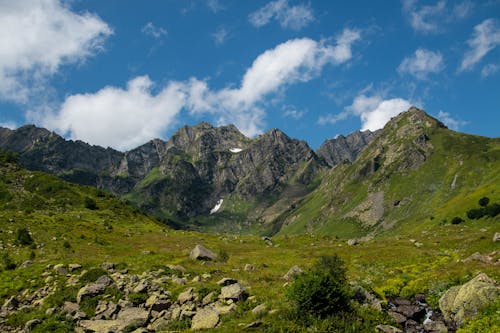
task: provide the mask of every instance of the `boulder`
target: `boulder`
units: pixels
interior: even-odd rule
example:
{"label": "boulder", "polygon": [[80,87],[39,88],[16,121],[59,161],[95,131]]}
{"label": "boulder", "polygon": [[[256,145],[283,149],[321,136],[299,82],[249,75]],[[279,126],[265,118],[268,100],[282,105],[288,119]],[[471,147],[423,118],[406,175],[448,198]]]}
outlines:
{"label": "boulder", "polygon": [[193,316],[191,325],[191,329],[195,330],[204,329],[210,329],[215,327],[219,322],[219,316],[218,312],[211,307],[206,307],[197,311],[195,315]]}
{"label": "boulder", "polygon": [[296,266],[291,267],[287,273],[282,278],[288,281],[294,280],[293,279],[293,278],[303,273],[304,271],[299,267],[295,265]]}
{"label": "boulder", "polygon": [[69,264],[68,267],[69,271],[72,272],[81,268],[82,268],[82,265],[73,263],[74,264]]}
{"label": "boulder", "polygon": [[178,299],[179,304],[183,304],[189,301],[195,300],[193,299],[195,298],[194,289],[192,288],[188,288],[188,289],[181,293],[179,295],[177,301]]}
{"label": "boulder", "polygon": [[84,329],[83,333],[84,332],[109,333],[116,332],[120,332],[124,328],[123,323],[117,320],[82,320],[78,322],[78,325]]}
{"label": "boulder", "polygon": [[263,315],[267,313],[268,311],[268,309],[266,305],[265,304],[262,304],[258,305],[254,308],[251,311],[251,312],[254,316]]}
{"label": "boulder", "polygon": [[38,325],[42,323],[43,322],[39,319],[35,319],[37,318],[27,321],[24,327],[25,332],[30,332]]}
{"label": "boulder", "polygon": [[68,271],[65,265],[63,264],[58,264],[54,266],[53,269],[57,274],[64,275],[68,274]]}
{"label": "boulder", "polygon": [[100,267],[104,270],[109,270],[107,271],[114,270],[116,266],[116,264],[115,263],[109,262],[104,262],[102,263],[101,263]]}
{"label": "boulder", "polygon": [[207,261],[214,260],[218,257],[217,256],[216,254],[210,250],[198,244],[195,247],[191,252],[189,257],[194,260],[203,260]]}
{"label": "boulder", "polygon": [[492,242],[499,242],[500,240],[500,232],[496,232],[494,235],[492,240],[494,241]]}
{"label": "boulder", "polygon": [[10,311],[15,310],[18,308],[19,304],[20,303],[18,297],[14,295],[5,301],[2,307],[2,310],[5,310]]}
{"label": "boulder", "polygon": [[353,246],[358,244],[358,240],[356,239],[349,239],[347,242],[348,245]]}
{"label": "boulder", "polygon": [[217,284],[220,286],[226,286],[237,283],[238,281],[235,279],[226,277],[218,281]]}
{"label": "boulder", "polygon": [[229,300],[229,299],[237,301],[244,299],[246,297],[246,293],[245,288],[238,283],[235,283],[224,287],[222,287],[221,291],[220,298],[225,300]]}
{"label": "boulder", "polygon": [[136,286],[133,290],[134,293],[144,293],[148,291],[151,287],[151,283],[147,280],[146,279],[142,279]]}
{"label": "boulder", "polygon": [[377,325],[376,328],[377,332],[390,333],[403,333],[403,331],[395,327],[388,325]]}
{"label": "boulder", "polygon": [[495,280],[491,279],[485,273],[481,273],[468,282],[460,286],[456,286],[449,289],[439,300],[439,306],[446,320],[452,320],[459,324],[461,324],[465,319],[474,317],[480,309],[487,306],[496,300],[500,293],[500,288]]}
{"label": "boulder", "polygon": [[254,269],[253,265],[249,264],[245,264],[244,269],[244,271],[253,271]]}
{"label": "boulder", "polygon": [[89,297],[93,297],[103,293],[105,290],[107,286],[104,284],[93,283],[95,284],[89,284],[83,287],[78,291],[77,296],[77,303],[80,304],[82,300]]}
{"label": "boulder", "polygon": [[117,320],[123,322],[125,327],[133,325],[137,327],[144,326],[147,322],[149,318],[149,313],[145,310],[140,308],[134,307],[128,307],[130,308],[125,308],[120,311],[117,315]]}

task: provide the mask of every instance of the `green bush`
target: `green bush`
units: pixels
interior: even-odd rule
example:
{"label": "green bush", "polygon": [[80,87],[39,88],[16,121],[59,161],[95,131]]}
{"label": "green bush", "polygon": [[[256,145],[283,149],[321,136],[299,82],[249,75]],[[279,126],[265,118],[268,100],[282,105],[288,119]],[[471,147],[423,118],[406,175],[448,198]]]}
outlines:
{"label": "green bush", "polygon": [[462,218],[458,217],[454,217],[451,221],[451,223],[455,225],[464,222],[464,220]]}
{"label": "green bush", "polygon": [[481,207],[483,207],[487,206],[490,200],[488,197],[482,197],[478,202]]}
{"label": "green bush", "polygon": [[85,208],[92,210],[94,210],[98,209],[97,205],[95,200],[89,197],[86,197],[84,200],[84,204]]}
{"label": "green bush", "polygon": [[134,304],[135,306],[139,306],[141,304],[145,303],[148,298],[148,294],[146,293],[130,293],[128,296],[128,300]]}
{"label": "green bush", "polygon": [[104,270],[100,268],[93,268],[89,270],[84,274],[80,277],[80,282],[84,283],[91,283],[95,282],[98,278],[104,275],[108,276],[108,273]]}
{"label": "green bush", "polygon": [[34,241],[29,232],[28,229],[24,228],[21,228],[17,230],[17,236],[16,238],[20,245],[30,245],[34,243]]}
{"label": "green bush", "polygon": [[347,312],[350,308],[350,290],[343,261],[337,255],[320,257],[316,264],[307,272],[297,277],[287,291],[287,299],[292,302],[299,316],[311,316],[323,318],[342,312]]}
{"label": "green bush", "polygon": [[484,208],[478,208],[476,209],[471,209],[468,211],[467,212],[467,217],[470,219],[479,219],[483,217],[486,213],[486,209]]}
{"label": "green bush", "polygon": [[10,257],[8,253],[4,253],[2,257],[2,260],[4,265],[4,269],[7,270],[14,270],[17,266],[17,265]]}
{"label": "green bush", "polygon": [[489,205],[488,204],[485,208],[486,214],[491,217],[494,217],[500,214],[500,204],[496,203],[493,204]]}

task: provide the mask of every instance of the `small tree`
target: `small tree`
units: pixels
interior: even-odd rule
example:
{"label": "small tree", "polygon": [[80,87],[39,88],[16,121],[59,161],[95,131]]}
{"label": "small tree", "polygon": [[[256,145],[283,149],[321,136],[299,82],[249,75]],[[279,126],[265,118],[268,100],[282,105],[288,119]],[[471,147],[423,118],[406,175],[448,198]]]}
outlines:
{"label": "small tree", "polygon": [[488,197],[482,197],[478,202],[481,207],[486,207],[488,204],[490,200]]}
{"label": "small tree", "polygon": [[485,207],[486,213],[488,216],[493,217],[498,216],[496,215],[500,214],[500,204],[496,203],[494,203]]}
{"label": "small tree", "polygon": [[459,224],[465,221],[460,217],[454,217],[451,221],[452,224]]}
{"label": "small tree", "polygon": [[309,315],[322,318],[349,310],[350,290],[346,276],[346,271],[343,261],[337,255],[320,257],[312,269],[296,278],[287,292],[287,297],[295,306],[296,310],[299,315]]}
{"label": "small tree", "polygon": [[29,232],[28,229],[24,228],[21,228],[17,230],[17,241],[22,245],[30,245],[34,243],[34,241]]}
{"label": "small tree", "polygon": [[86,197],[84,200],[84,204],[85,208],[92,210],[94,210],[98,209],[97,205],[95,200],[89,197]]}

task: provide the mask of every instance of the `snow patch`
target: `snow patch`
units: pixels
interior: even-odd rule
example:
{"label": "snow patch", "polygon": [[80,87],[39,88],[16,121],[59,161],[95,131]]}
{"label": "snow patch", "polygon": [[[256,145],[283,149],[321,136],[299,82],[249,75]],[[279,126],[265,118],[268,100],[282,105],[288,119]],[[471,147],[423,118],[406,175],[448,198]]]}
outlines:
{"label": "snow patch", "polygon": [[230,152],[234,153],[238,153],[242,151],[244,149],[238,148],[232,148],[231,147]]}
{"label": "snow patch", "polygon": [[223,201],[223,199],[221,198],[210,212],[210,214],[214,214],[215,213],[221,208]]}

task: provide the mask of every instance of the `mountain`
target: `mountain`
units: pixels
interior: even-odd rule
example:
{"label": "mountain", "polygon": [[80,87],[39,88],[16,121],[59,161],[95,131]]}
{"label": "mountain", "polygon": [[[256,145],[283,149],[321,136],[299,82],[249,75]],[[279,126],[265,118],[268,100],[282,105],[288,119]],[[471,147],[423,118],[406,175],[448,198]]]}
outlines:
{"label": "mountain", "polygon": [[87,144],[80,141],[66,140],[54,133],[31,125],[24,126],[16,130],[0,129],[0,149],[20,154],[20,163],[28,169],[49,172],[69,181],[101,188],[123,197],[142,208],[165,218],[171,222],[185,226],[189,219],[203,215],[206,223],[213,224],[213,220],[232,218],[241,221],[269,221],[280,213],[296,200],[309,192],[317,183],[317,174],[327,166],[304,141],[292,139],[278,129],[274,129],[254,139],[250,139],[241,134],[233,125],[216,127],[203,122],[195,126],[183,126],[167,141],[156,139],[126,153]]}
{"label": "mountain", "polygon": [[347,136],[340,135],[333,139],[325,140],[320,146],[316,152],[318,156],[323,157],[330,167],[345,162],[352,163],[361,151],[368,143],[372,141],[378,131],[372,132],[367,130],[365,131],[357,131],[352,133]]}
{"label": "mountain", "polygon": [[500,198],[498,190],[500,182],[500,138],[489,138],[464,134],[449,130],[444,124],[416,108],[412,108],[392,119],[383,128],[361,152],[352,164],[340,164],[325,173],[321,185],[276,220],[274,229],[284,234],[310,232],[349,237],[356,237],[394,229],[396,233],[420,230],[426,226],[450,222],[454,216],[465,219],[467,210],[474,208],[481,197],[486,196],[498,202]]}

